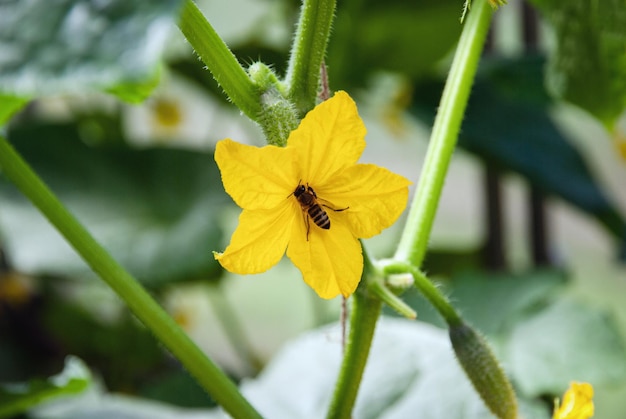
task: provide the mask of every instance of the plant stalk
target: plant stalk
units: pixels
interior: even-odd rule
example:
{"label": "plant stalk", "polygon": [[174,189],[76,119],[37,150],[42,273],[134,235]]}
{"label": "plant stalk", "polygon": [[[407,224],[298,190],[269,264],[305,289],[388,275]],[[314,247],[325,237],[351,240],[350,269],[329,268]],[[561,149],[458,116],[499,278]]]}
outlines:
{"label": "plant stalk", "polygon": [[455,148],[462,120],[467,104],[471,88],[488,30],[493,11],[486,0],[475,0],[464,27],[445,86],[432,131],[424,166],[411,207],[403,234],[395,255],[394,259],[411,263],[414,267],[420,267],[425,255],[437,208],[450,160]]}
{"label": "plant stalk", "polygon": [[182,9],[179,25],[180,30],[199,56],[228,97],[242,112],[252,120],[256,122],[261,113],[259,91],[244,69],[230,50],[192,0],[186,0]]}
{"label": "plant stalk", "polygon": [[336,0],[304,0],[289,61],[286,79],[290,99],[296,106],[302,117],[315,106],[320,83],[321,69],[330,35],[330,29],[334,15]]}
{"label": "plant stalk", "polygon": [[234,417],[256,419],[262,418],[241,394],[235,385],[202,351],[131,275],[123,269],[87,231],[65,207],[6,140],[0,135],[0,169],[17,187],[42,213],[86,262],[125,302],[142,323],[172,352],[215,400]]}
{"label": "plant stalk", "polygon": [[368,358],[376,324],[382,309],[382,300],[375,296],[371,296],[367,290],[358,290],[353,294],[348,337],[338,379],[326,419],[350,419],[365,367]]}
{"label": "plant stalk", "polygon": [[391,261],[384,266],[383,271],[386,275],[409,273],[413,276],[415,286],[426,299],[433,305],[449,326],[454,326],[462,323],[462,318],[449,301],[439,290],[420,270],[409,264],[403,262]]}

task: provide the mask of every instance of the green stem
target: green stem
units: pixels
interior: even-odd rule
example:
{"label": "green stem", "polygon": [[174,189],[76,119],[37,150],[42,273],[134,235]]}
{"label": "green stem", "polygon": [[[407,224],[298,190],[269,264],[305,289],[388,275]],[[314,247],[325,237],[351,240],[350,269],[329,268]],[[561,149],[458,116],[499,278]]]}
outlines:
{"label": "green stem", "polygon": [[409,319],[413,320],[417,318],[417,313],[407,304],[389,289],[383,282],[382,278],[376,278],[370,282],[368,286],[372,293],[378,297],[383,302],[393,309],[399,314]]}
{"label": "green stem", "polygon": [[385,274],[397,274],[410,273],[414,279],[415,285],[421,293],[436,309],[444,319],[449,326],[455,326],[462,323],[462,318],[450,303],[443,293],[417,268],[409,264],[401,262],[391,261],[386,264],[383,269]]}
{"label": "green stem", "polygon": [[358,290],[352,298],[349,332],[345,353],[342,362],[338,379],[326,419],[350,419],[369,353],[377,321],[382,309],[382,302],[377,296],[370,296],[367,290]]}
{"label": "green stem", "polygon": [[443,93],[434,124],[425,163],[407,220],[405,228],[394,259],[409,262],[419,268],[424,258],[443,185],[451,157],[453,153],[474,78],[493,12],[485,0],[475,0],[463,30]]}
{"label": "green stem", "polygon": [[97,274],[122,298],[133,312],[180,361],[188,370],[222,407],[233,416],[239,418],[257,418],[261,417],[240,393],[234,384],[197,346],[163,309],[155,301],[137,281],[129,274],[107,253],[72,215],[4,138],[0,136],[0,169],[47,218]]}
{"label": "green stem", "polygon": [[380,315],[383,301],[376,295],[370,293],[369,286],[370,282],[375,281],[378,274],[361,240],[364,263],[363,277],[357,291],[353,294],[350,317],[349,333],[338,378],[327,416],[328,419],[350,418],[367,361],[377,321]]}
{"label": "green stem", "polygon": [[296,106],[299,112],[304,115],[315,106],[319,87],[321,66],[325,55],[336,4],[336,0],[304,0],[296,33],[290,56],[286,79],[289,90],[289,97]]}
{"label": "green stem", "polygon": [[254,121],[260,116],[261,110],[258,90],[246,72],[239,63],[236,58],[195,4],[190,0],[186,0],[183,7],[179,23],[179,28],[199,56],[206,65],[208,69],[229,98],[244,114]]}

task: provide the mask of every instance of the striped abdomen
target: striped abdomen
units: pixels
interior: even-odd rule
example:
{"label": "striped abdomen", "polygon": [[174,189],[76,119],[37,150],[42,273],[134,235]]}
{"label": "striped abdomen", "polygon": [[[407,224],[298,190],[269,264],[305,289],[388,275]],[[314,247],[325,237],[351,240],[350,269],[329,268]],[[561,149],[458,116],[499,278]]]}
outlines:
{"label": "striped abdomen", "polygon": [[321,207],[316,201],[307,210],[309,215],[315,224],[319,227],[323,229],[330,229],[330,220],[325,210],[321,208]]}

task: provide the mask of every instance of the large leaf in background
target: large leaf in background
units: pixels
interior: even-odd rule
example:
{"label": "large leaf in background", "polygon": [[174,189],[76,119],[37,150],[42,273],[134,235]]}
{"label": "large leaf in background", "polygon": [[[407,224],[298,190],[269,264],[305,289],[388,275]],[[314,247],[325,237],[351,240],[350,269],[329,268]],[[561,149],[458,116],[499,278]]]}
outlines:
{"label": "large leaf in background", "polygon": [[590,112],[611,130],[619,116],[626,108],[626,8],[623,0],[531,0],[542,12],[555,29],[558,44],[555,54],[550,57],[547,75],[547,83],[551,91],[559,97],[571,102]]}
{"label": "large leaf in background", "polygon": [[373,73],[383,70],[390,71],[399,71],[411,77],[417,77],[432,70],[434,65],[448,53],[458,40],[462,27],[459,21],[462,4],[455,0],[407,2],[403,0],[383,1],[355,1],[339,3],[327,60],[330,79],[333,85],[348,89],[354,86],[362,86]]}
{"label": "large leaf in background", "polygon": [[35,379],[27,383],[0,384],[0,418],[12,417],[17,414],[24,412],[48,399],[76,394],[82,392],[88,387],[91,382],[91,375],[87,367],[78,358],[72,357],[68,357],[65,362],[65,366],[62,372],[45,380],[41,379]]}
{"label": "large leaf in background", "polygon": [[[509,61],[491,61],[485,66],[472,91],[459,138],[459,145],[501,169],[518,173],[541,191],[559,197],[592,216],[626,249],[626,223],[622,215],[606,196],[581,154],[567,139],[552,120],[547,107],[549,101],[541,82],[542,60],[533,57]],[[432,124],[443,86],[443,81],[421,82],[415,90],[411,112],[427,124]]]}
{"label": "large leaf in background", "polygon": [[505,358],[518,385],[525,394],[533,396],[550,393],[559,388],[564,388],[571,380],[591,382],[593,385],[621,383],[626,376],[626,363],[624,343],[619,336],[615,319],[605,312],[571,301],[560,301],[518,324],[508,342],[508,348]]}
{"label": "large leaf in background", "polygon": [[0,91],[20,96],[32,96],[62,92],[84,92],[85,88],[109,88],[123,83],[142,82],[153,75],[168,35],[174,28],[181,0],[169,0],[148,2],[140,0],[110,0],[106,1],[60,0],[52,2],[45,0],[8,0],[0,3],[0,15],[2,19],[0,26]]}
{"label": "large leaf in background", "polygon": [[511,329],[522,319],[541,308],[546,306],[563,288],[566,282],[566,277],[564,273],[556,270],[541,270],[518,275],[481,272],[466,272],[455,275],[452,279],[448,291],[451,299],[467,321],[489,336],[493,336],[510,333]]}
{"label": "large leaf in background", "polygon": [[[562,289],[566,282],[565,273],[555,270],[539,270],[520,274],[480,272],[480,264],[470,268],[442,274],[452,279],[438,284],[451,299],[467,321],[489,336],[495,336],[510,333],[512,327],[522,318],[544,306]],[[418,312],[419,319],[443,328],[447,327],[439,314],[425,298],[416,289],[410,289],[403,295],[403,299]],[[386,313],[397,315],[391,310],[386,308]],[[444,254],[449,258],[457,257],[456,255]]]}
{"label": "large leaf in background", "polygon": [[[91,148],[82,143],[75,126],[32,125],[28,128],[16,129],[9,133],[10,141],[63,202],[118,261],[140,280],[153,286],[172,280],[214,276],[220,269],[210,252],[221,244],[219,212],[226,198],[215,162],[211,154],[169,149],[140,150]],[[93,275],[65,241],[7,180],[0,182],[0,231],[8,260],[17,269],[28,273],[78,276]]]}
{"label": "large leaf in background", "polygon": [[102,391],[92,391],[88,394],[77,398],[58,400],[28,412],[28,417],[35,419],[224,419],[225,417],[221,411],[214,409],[188,409],[177,407],[161,402],[157,402],[121,394],[109,394]]}

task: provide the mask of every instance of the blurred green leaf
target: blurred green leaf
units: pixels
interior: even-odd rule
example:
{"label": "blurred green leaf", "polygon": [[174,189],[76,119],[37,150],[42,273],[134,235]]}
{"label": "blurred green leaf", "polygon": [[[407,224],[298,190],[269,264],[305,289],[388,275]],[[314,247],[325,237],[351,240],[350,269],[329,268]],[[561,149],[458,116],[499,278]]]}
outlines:
{"label": "blurred green leaf", "polygon": [[28,103],[28,99],[18,97],[9,95],[0,94],[0,127],[4,125],[10,118],[24,106]]}
{"label": "blurred green leaf", "polygon": [[550,89],[556,95],[588,111],[605,124],[609,129],[613,128],[618,117],[626,108],[626,9],[623,0],[567,0],[532,0],[555,29],[558,44],[556,53],[550,57],[547,76],[547,82]]}
{"label": "blurred green leaf", "polygon": [[107,88],[121,83],[140,82],[152,76],[170,31],[174,29],[181,0],[170,0],[151,2],[136,0],[111,0],[107,1],[59,0],[52,2],[45,0],[7,0],[0,5],[2,20],[0,27],[0,91],[21,96],[33,96],[63,92],[84,92],[85,88]]}
{"label": "blurred green leaf", "polygon": [[[32,125],[9,132],[9,140],[65,204],[118,261],[140,280],[152,286],[162,285],[168,281],[214,277],[221,269],[210,253],[221,245],[220,211],[227,200],[221,184],[219,172],[211,154],[171,149],[148,149],[142,150],[91,148],[82,143],[77,127],[61,125]],[[61,237],[27,201],[11,185],[0,181],[0,197],[3,201],[0,222],[6,254],[10,262],[16,269],[33,274],[50,274],[79,277],[94,275]]]}
{"label": "blurred green leaf", "polygon": [[134,83],[121,83],[107,89],[107,92],[116,96],[120,99],[129,103],[136,104],[140,103],[147,99],[159,84],[161,80],[161,75],[162,71],[158,70],[153,72],[153,75],[142,81]]}
{"label": "blurred green leaf", "polygon": [[[512,171],[519,174],[540,190],[549,195],[554,195],[577,207],[596,219],[623,247],[626,242],[626,223],[622,215],[605,194],[586,162],[584,157],[568,140],[552,120],[548,110],[549,100],[541,82],[542,60],[537,57],[528,57],[515,60],[491,61],[484,66],[472,92],[459,138],[459,145],[504,171]],[[443,81],[430,81],[416,85],[411,112],[428,124],[432,124],[443,86]]]}
{"label": "blurred green leaf", "polygon": [[507,345],[508,349],[506,359],[517,384],[524,394],[532,396],[544,394],[553,394],[567,387],[571,380],[591,382],[594,386],[622,381],[626,378],[626,351],[614,319],[608,316],[606,312],[571,301],[560,301],[517,325]]}
{"label": "blurred green leaf", "polygon": [[91,375],[88,369],[80,359],[71,356],[66,358],[64,370],[59,374],[51,377],[46,380],[36,379],[32,380],[27,383],[4,384],[0,384],[0,418],[6,418],[24,412],[46,400],[57,397],[75,394],[82,392],[88,387],[91,382]]}
{"label": "blurred green leaf", "polygon": [[415,2],[394,0],[385,2],[365,1],[350,1],[339,4],[327,61],[331,84],[345,88],[363,85],[373,73],[383,70],[388,71],[398,71],[410,77],[418,77],[430,71],[452,48],[458,40],[462,27],[459,21],[462,4],[453,0],[438,1],[430,0]]}
{"label": "blurred green leaf", "polygon": [[216,404],[206,392],[185,370],[177,370],[164,375],[159,376],[158,379],[151,380],[141,389],[140,394],[145,397],[167,403],[183,407],[192,407],[196,408],[205,407],[214,407]]}
{"label": "blurred green leaf", "polygon": [[152,401],[121,394],[108,394],[101,391],[81,397],[57,401],[53,404],[42,406],[28,413],[30,418],[41,419],[226,419],[229,417],[217,409],[187,409],[175,407],[165,403]]}
{"label": "blurred green leaf", "polygon": [[451,281],[449,293],[452,300],[468,322],[476,326],[481,332],[492,336],[509,332],[514,325],[531,312],[545,306],[562,289],[565,282],[565,276],[563,272],[546,270],[514,275],[480,272],[469,272],[457,275]]}

